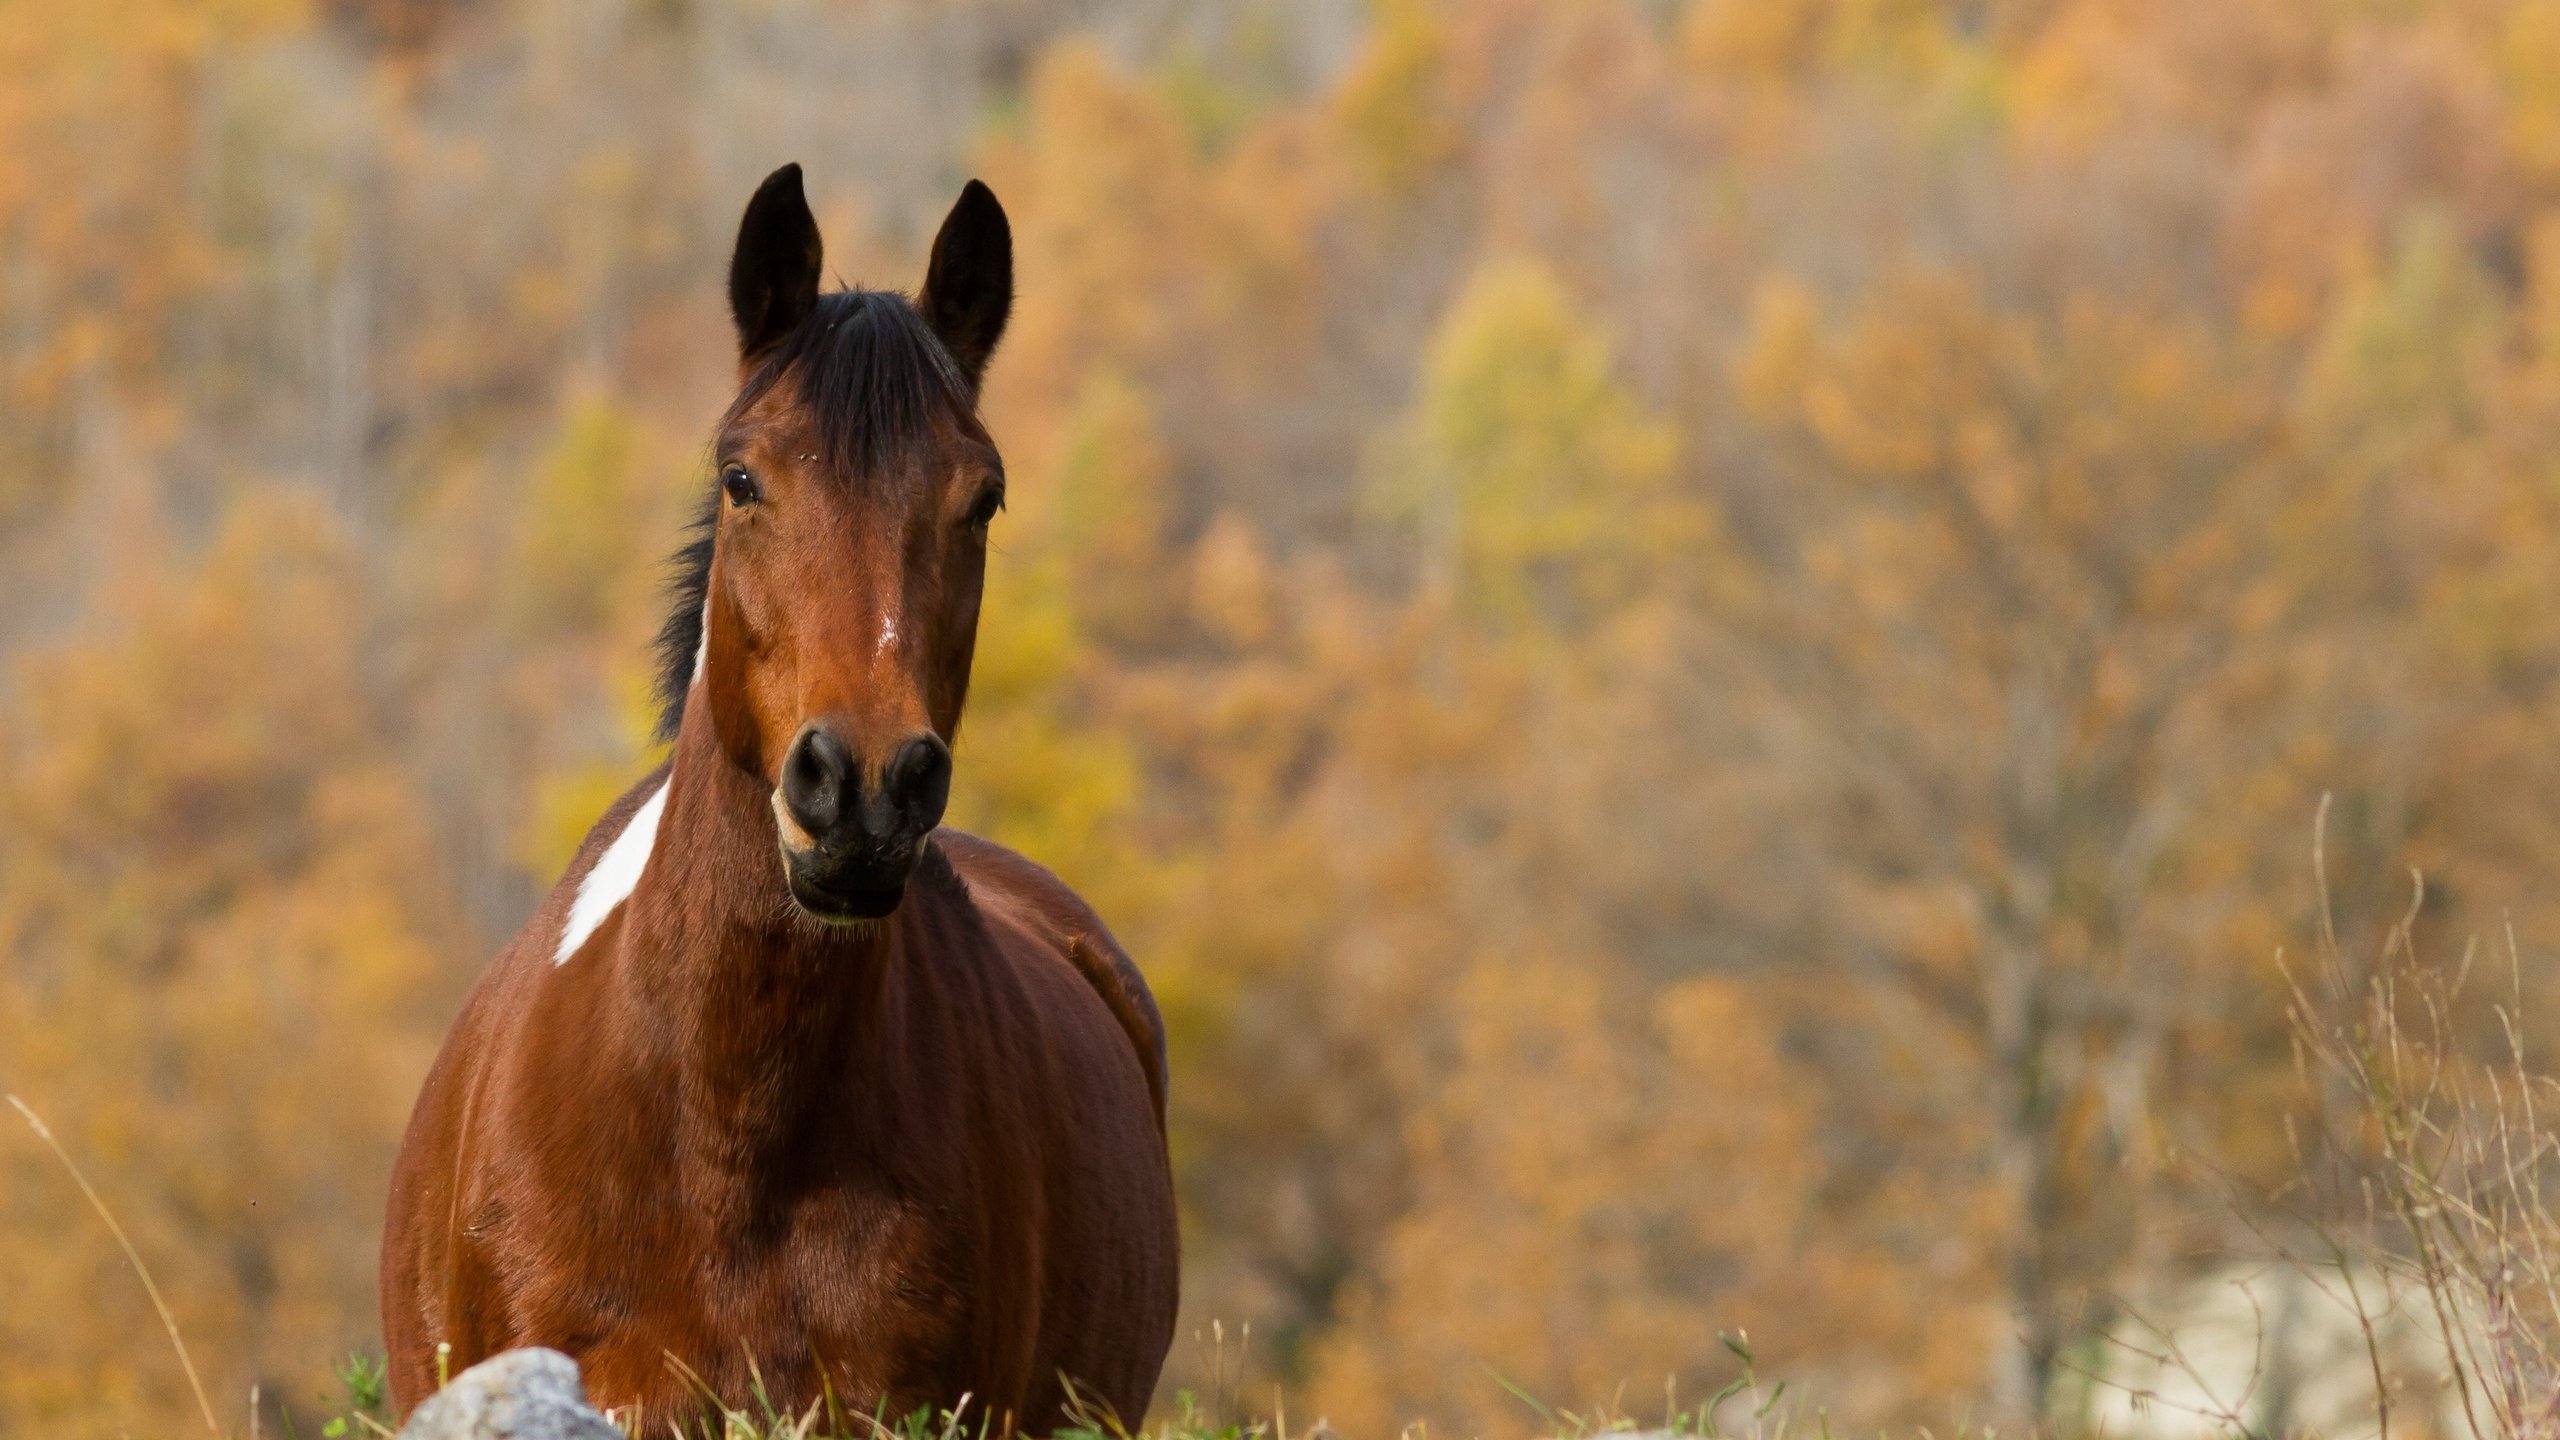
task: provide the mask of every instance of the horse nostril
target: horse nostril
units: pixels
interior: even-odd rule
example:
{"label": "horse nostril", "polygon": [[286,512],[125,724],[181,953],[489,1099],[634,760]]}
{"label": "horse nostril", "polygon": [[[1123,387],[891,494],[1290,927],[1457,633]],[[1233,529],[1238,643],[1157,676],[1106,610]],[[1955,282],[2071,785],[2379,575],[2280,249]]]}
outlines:
{"label": "horse nostril", "polygon": [[940,737],[927,732],[909,740],[892,759],[883,776],[883,789],[906,825],[919,834],[938,825],[947,804],[952,768],[950,752]]}
{"label": "horse nostril", "polygon": [[792,818],[809,836],[823,838],[835,829],[847,806],[853,771],[852,757],[847,747],[828,730],[814,725],[805,728],[786,756],[780,789]]}

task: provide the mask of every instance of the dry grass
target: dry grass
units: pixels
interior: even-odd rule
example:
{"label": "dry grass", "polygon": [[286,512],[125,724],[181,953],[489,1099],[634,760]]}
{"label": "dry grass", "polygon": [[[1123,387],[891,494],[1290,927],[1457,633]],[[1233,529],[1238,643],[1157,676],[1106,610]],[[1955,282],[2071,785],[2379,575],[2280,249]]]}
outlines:
{"label": "dry grass", "polygon": [[2297,1178],[2278,1198],[2281,1227],[2242,1207],[2271,1261],[2249,1282],[2309,1293],[2320,1323],[2344,1325],[2363,1376],[2353,1381],[2334,1357],[2320,1376],[2321,1404],[2285,1391],[2305,1377],[2274,1374],[2302,1319],[2257,1312],[2236,1343],[2252,1360],[2237,1377],[2226,1353],[2204,1359],[2181,1329],[2137,1316],[2104,1336],[2103,1372],[2128,1362],[2140,1383],[2089,1375],[2126,1398],[2153,1434],[2364,1434],[2380,1439],[2560,1440],[2560,1235],[2552,1200],[2560,1179],[2560,1081],[2538,1068],[2528,1047],[2523,951],[2511,931],[2492,947],[2474,940],[2451,965],[2422,955],[2417,936],[2426,884],[2414,871],[2405,911],[2369,949],[2341,943],[2327,880],[2325,800],[2313,836],[2319,926],[2306,960],[2280,956],[2303,1111],[2288,1124]]}
{"label": "dry grass", "polygon": [[[2288,967],[2291,1032],[2320,1129],[2301,1165],[2307,1184],[2326,1194],[2328,1221],[2315,1228],[2330,1253],[2311,1258],[2345,1290],[2366,1335],[2381,1436],[2396,1424],[2434,1431],[2437,1417],[2407,1414],[2407,1401],[2438,1387],[2450,1392],[2444,1418],[2474,1440],[2553,1440],[2560,1435],[2560,1234],[2551,1203],[2560,1175],[2560,1082],[2537,1069],[2527,1049],[2522,951],[2511,929],[2486,958],[2475,940],[2451,968],[2428,963],[2414,941],[2425,881],[2413,872],[2408,907],[2369,959],[2351,956],[2335,934],[2321,838],[2315,838],[2314,865],[2320,880],[2320,934],[2309,967]],[[2396,1367],[2383,1337],[2406,1305],[2426,1339],[2431,1376]],[[2359,1273],[2382,1276],[2381,1286],[2358,1285]]]}

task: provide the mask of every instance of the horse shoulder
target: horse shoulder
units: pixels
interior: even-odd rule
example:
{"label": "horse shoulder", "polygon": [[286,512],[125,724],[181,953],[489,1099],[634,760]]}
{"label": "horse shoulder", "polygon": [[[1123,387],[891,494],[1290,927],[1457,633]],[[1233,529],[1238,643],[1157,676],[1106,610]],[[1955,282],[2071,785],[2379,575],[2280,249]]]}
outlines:
{"label": "horse shoulder", "polygon": [[1007,921],[1073,969],[1101,1002],[1126,1037],[1144,1076],[1159,1132],[1165,1125],[1167,1053],[1162,1017],[1142,973],[1096,912],[1052,872],[1005,846],[946,827],[935,832],[935,841],[967,888],[973,903],[992,917]]}
{"label": "horse shoulder", "polygon": [[492,1164],[504,1164],[498,1137],[491,1129],[511,1066],[507,1052],[520,1038],[518,1025],[533,1006],[534,989],[555,966],[555,952],[580,889],[602,855],[667,779],[663,765],[616,800],[590,831],[551,893],[475,981],[423,1082],[394,1167],[381,1276],[386,1339],[399,1365],[403,1405],[418,1399],[427,1356],[436,1340],[453,1340],[459,1353],[476,1337],[444,1333],[453,1323],[478,1311],[489,1297],[461,1293],[472,1288],[471,1246],[493,1192]]}
{"label": "horse shoulder", "polygon": [[[447,1035],[434,1075],[455,1068],[454,1083],[466,1091],[475,1087],[479,1077],[515,1037],[516,1026],[533,1008],[537,989],[552,970],[576,963],[577,957],[557,953],[579,896],[603,856],[630,827],[636,814],[663,789],[670,767],[661,764],[614,801],[592,827],[551,891],[480,975]],[[433,1077],[420,1103],[421,1111],[453,1086],[438,1087]]]}
{"label": "horse shoulder", "polygon": [[[669,767],[662,765],[636,783],[609,807],[591,829],[550,893],[481,975],[447,1038],[439,1069],[449,1060],[456,1063],[453,1102],[462,1108],[460,1141],[467,1147],[522,1098],[512,1093],[550,1068],[545,1032],[561,1029],[560,1007],[603,983],[606,971],[601,950],[613,927],[594,928],[583,947],[563,951],[562,941],[589,879],[668,781]],[[498,1156],[466,1150],[453,1156],[458,1174],[476,1175]]]}
{"label": "horse shoulder", "polygon": [[[583,928],[582,942],[592,940],[619,901],[627,899],[654,844],[662,797],[672,778],[672,761],[657,766],[615,800],[588,832],[557,883],[512,942],[493,971],[530,959],[559,964],[571,964],[577,947],[564,944],[573,925]],[[588,895],[590,880],[597,882],[597,894]]]}

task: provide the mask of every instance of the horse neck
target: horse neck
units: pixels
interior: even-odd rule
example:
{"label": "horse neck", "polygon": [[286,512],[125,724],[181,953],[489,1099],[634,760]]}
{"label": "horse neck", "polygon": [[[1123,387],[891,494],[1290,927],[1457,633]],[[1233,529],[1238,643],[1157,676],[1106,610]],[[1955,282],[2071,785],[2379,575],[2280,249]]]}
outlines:
{"label": "horse neck", "polygon": [[867,926],[825,927],[802,916],[787,898],[766,783],[731,762],[712,734],[705,706],[690,705],[678,735],[651,879],[634,895],[634,919],[645,938],[624,950],[637,963],[628,977],[647,1013],[657,1017],[675,1071],[687,1141],[710,1166],[740,1174],[752,1171],[787,1150],[816,1107],[840,1094],[847,1068],[864,1050],[887,1005],[897,944],[895,920]]}

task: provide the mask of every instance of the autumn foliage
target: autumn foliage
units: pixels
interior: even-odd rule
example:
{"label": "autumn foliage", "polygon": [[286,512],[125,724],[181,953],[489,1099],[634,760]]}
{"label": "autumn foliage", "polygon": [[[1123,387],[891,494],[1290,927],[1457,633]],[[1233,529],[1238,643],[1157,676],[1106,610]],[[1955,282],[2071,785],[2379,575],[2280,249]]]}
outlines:
{"label": "autumn foliage", "polygon": [[[0,0],[0,1084],[42,1109],[148,1254],[221,1399],[311,1408],[333,1355],[372,1343],[372,1266],[390,1146],[453,1004],[613,795],[651,762],[647,640],[731,370],[718,267],[753,179],[802,160],[844,279],[902,284],[960,178],[983,175],[1015,218],[1021,299],[986,401],[1010,473],[951,817],[1052,865],[1108,915],[1165,1003],[1191,1328],[1250,1324],[1248,1391],[1348,1434],[1521,1434],[1538,1422],[1501,1381],[1566,1406],[1707,1394],[1736,1373],[1730,1330],[1840,1426],[2077,1423],[2093,1346],[2133,1297],[2255,1243],[2287,1206],[2300,1090],[2277,954],[2316,922],[2306,835],[2323,793],[2341,930],[2394,923],[2408,865],[2429,873],[2425,952],[2513,926],[2531,1016],[2560,904],[2560,4],[2552,0],[1504,0],[1197,6],[928,3]],[[0,1135],[0,1437],[179,1433],[194,1407],[119,1256],[39,1145]]]}

